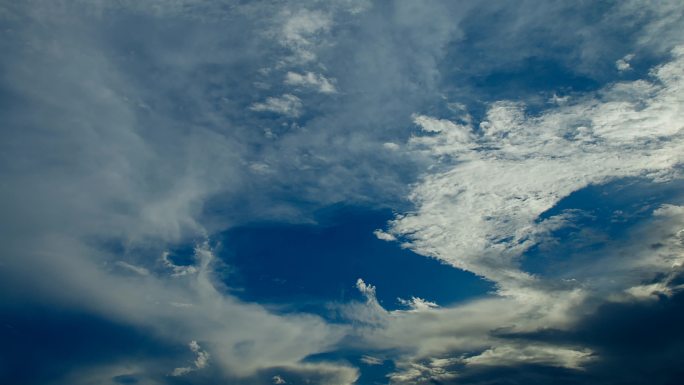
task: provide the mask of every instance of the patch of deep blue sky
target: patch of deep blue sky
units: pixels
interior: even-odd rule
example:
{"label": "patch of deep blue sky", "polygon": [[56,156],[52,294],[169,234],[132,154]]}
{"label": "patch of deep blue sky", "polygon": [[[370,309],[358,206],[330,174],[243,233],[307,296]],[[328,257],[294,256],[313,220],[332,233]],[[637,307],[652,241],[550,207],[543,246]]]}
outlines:
{"label": "patch of deep blue sky", "polygon": [[[49,383],[72,371],[76,366],[97,365],[106,365],[119,360],[153,357],[167,367],[173,367],[179,356],[191,356],[185,346],[167,343],[150,335],[147,331],[135,328],[101,317],[89,313],[67,308],[56,308],[48,304],[31,302],[4,305],[0,310],[0,335],[3,341],[0,350],[0,378],[4,384],[42,384]],[[115,383],[125,383],[126,378],[113,379]],[[163,376],[167,373],[156,373]]]}
{"label": "patch of deep blue sky", "polygon": [[[587,254],[608,249],[622,243],[628,243],[635,227],[651,219],[654,211],[664,204],[680,205],[684,202],[680,193],[684,187],[684,181],[679,180],[664,182],[655,182],[641,178],[620,178],[602,184],[592,185],[576,191],[561,200],[552,208],[539,216],[538,221],[565,213],[571,213],[571,218],[566,226],[551,232],[550,237],[531,248],[525,255],[522,261],[522,268],[532,273],[553,276],[562,275],[575,260]],[[655,244],[650,247],[658,248]]]}
{"label": "patch of deep blue sky", "polygon": [[378,301],[388,309],[400,308],[397,298],[409,299],[414,295],[443,305],[486,294],[493,287],[471,273],[459,270],[401,248],[398,243],[379,240],[374,236],[373,230],[384,227],[393,214],[388,210],[376,210],[360,207],[334,206],[317,212],[315,224],[258,223],[233,229],[223,234],[221,243],[226,247],[221,256],[235,271],[227,279],[229,286],[244,289],[235,293],[244,300],[300,306],[320,304],[326,301],[345,302],[361,298],[354,285],[359,277],[377,287]]}

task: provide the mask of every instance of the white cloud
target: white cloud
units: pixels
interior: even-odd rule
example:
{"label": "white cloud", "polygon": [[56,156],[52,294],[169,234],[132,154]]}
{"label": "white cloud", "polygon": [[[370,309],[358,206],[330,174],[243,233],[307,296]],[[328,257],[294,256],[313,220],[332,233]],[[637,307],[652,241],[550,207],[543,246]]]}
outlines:
{"label": "white cloud", "polygon": [[606,249],[584,254],[580,259],[587,258],[583,263],[569,263],[565,276],[577,278],[578,283],[590,287],[596,295],[607,297],[615,301],[652,300],[659,296],[669,296],[682,290],[682,285],[678,284],[676,278],[681,275],[684,264],[684,243],[681,239],[682,230],[684,230],[684,217],[681,213],[684,209],[680,206],[665,204],[656,209],[649,220],[645,220],[629,232],[629,239],[636,240],[632,242],[609,241]]}
{"label": "white cloud", "polygon": [[587,97],[575,103],[557,107],[535,117],[527,116],[519,103],[501,102],[492,105],[480,127],[483,134],[475,136],[473,127],[417,116],[416,123],[434,135],[413,138],[411,143],[418,151],[425,151],[437,157],[447,156],[446,171],[426,175],[410,196],[417,207],[416,213],[400,216],[390,224],[389,233],[410,239],[409,246],[418,253],[431,256],[494,281],[503,289],[529,284],[534,279],[518,268],[517,259],[547,231],[545,222],[535,223],[539,215],[554,206],[561,198],[592,183],[601,183],[614,178],[641,176],[655,179],[670,178],[677,173],[675,167],[681,163],[684,146],[681,133],[684,126],[682,118],[683,105],[679,96],[684,90],[684,82],[680,76],[684,63],[684,48],[673,50],[674,60],[653,70],[654,80],[619,83],[609,86],[593,97]]}
{"label": "white cloud", "polygon": [[311,44],[308,39],[312,36],[320,32],[329,30],[332,22],[330,16],[320,11],[312,11],[304,9],[289,16],[286,21],[282,30],[285,41],[290,44],[306,45]]}
{"label": "white cloud", "polygon": [[170,375],[173,376],[182,376],[194,371],[199,370],[205,368],[208,364],[210,356],[208,352],[201,350],[200,346],[197,342],[193,340],[188,345],[190,349],[196,356],[192,366],[182,367],[175,368]]}
{"label": "white cloud", "polygon": [[[329,349],[344,335],[346,327],[329,325],[316,316],[295,314],[282,316],[274,314],[259,305],[244,303],[218,289],[213,268],[218,264],[211,248],[204,242],[196,247],[195,272],[169,280],[166,275],[153,275],[135,280],[107,274],[89,259],[77,259],[78,265],[68,282],[59,284],[60,290],[53,293],[54,301],[72,297],[79,292],[79,305],[90,311],[120,322],[143,327],[154,335],[170,343],[179,342],[189,336],[196,338],[188,346],[195,355],[192,365],[177,368],[173,373],[180,375],[206,367],[211,353],[211,364],[233,376],[250,376],[264,369],[283,366],[296,370],[301,367],[309,371],[315,370],[312,366],[301,366],[300,361],[306,356]],[[68,264],[73,260],[73,253],[67,260],[62,256],[52,260],[57,264]],[[327,365],[323,370],[337,376],[334,365]],[[340,376],[347,377],[348,368],[339,368]],[[82,287],[89,287],[88,292],[83,292]],[[175,304],[192,304],[192,306],[179,306]],[[45,282],[48,287],[54,283]]]}
{"label": "white cloud", "polygon": [[171,376],[176,377],[183,376],[193,371],[193,368],[191,367],[177,367],[179,368],[175,368],[170,374]]}
{"label": "white cloud", "polygon": [[[316,383],[351,384],[358,378],[357,370],[342,365],[301,363],[305,356],[331,350],[348,331],[345,326],[328,324],[318,317],[299,314],[278,315],[257,304],[247,304],[225,292],[210,248],[200,244],[199,257],[191,266],[177,266],[159,253],[240,223],[240,212],[210,218],[213,206],[228,207],[256,195],[257,211],[246,205],[250,221],[256,216],[302,219],[306,214],[262,197],[278,194],[279,184],[314,204],[368,201],[368,182],[373,184],[374,203],[402,191],[405,170],[391,157],[405,154],[396,143],[404,132],[405,114],[435,99],[445,46],[460,40],[464,5],[427,7],[407,4],[342,21],[332,49],[329,40],[339,18],[338,7],[354,14],[371,7],[349,1],[319,10],[282,10],[291,4],[262,6],[258,3],[232,7],[204,1],[128,1],[15,4],[9,9],[21,19],[3,42],[3,87],[13,98],[13,109],[2,116],[0,172],[8,183],[0,191],[7,220],[2,232],[3,282],[56,305],[64,303],[149,332],[173,345],[197,338],[221,374],[248,376],[277,367],[279,373],[304,373]],[[462,264],[503,284],[532,278],[520,275],[515,259],[524,246],[513,248],[508,233],[558,197],[536,198],[536,191],[571,191],[587,181],[550,180],[549,176],[573,171],[562,163],[579,160],[579,167],[591,175],[594,165],[622,170],[618,175],[635,175],[640,163],[669,177],[667,151],[676,152],[672,120],[681,121],[678,81],[682,69],[672,66],[655,71],[656,80],[621,84],[538,117],[528,117],[516,102],[493,105],[484,137],[464,118],[457,122],[416,114],[415,123],[431,133],[410,142],[416,152],[444,156],[442,168],[451,168],[451,175],[433,175],[414,191],[422,215],[413,245],[454,263],[452,240],[477,243],[481,234],[495,235],[465,253],[502,244],[504,258],[498,259],[496,249],[482,261],[467,257]],[[490,331],[510,324],[521,330],[569,324],[584,291],[550,292],[516,289],[519,300],[497,298],[423,312],[387,312],[376,302],[375,287],[360,282],[368,302],[349,307],[348,316],[383,322],[363,323],[354,332],[364,337],[363,347],[396,348],[401,354],[397,367],[414,361],[433,376],[452,375],[435,357],[471,350],[484,352],[502,344]],[[300,128],[263,127],[245,114],[244,106],[254,101],[252,77],[244,68],[258,68],[281,58],[285,47],[284,65],[307,63],[310,67],[289,69],[308,80],[306,68],[316,68],[354,94]],[[510,204],[516,216],[485,219],[493,225],[474,228],[470,235],[456,229],[478,222],[469,216],[481,208],[453,210],[459,196],[453,193],[461,177],[483,195],[471,199],[495,214]],[[669,2],[663,18],[650,23],[642,47],[681,39],[678,2]],[[298,117],[304,105],[295,95],[287,94],[252,104],[253,109]],[[653,258],[629,264],[661,272],[679,250],[672,241]],[[122,257],[97,244],[100,240],[125,246],[127,262],[116,263]],[[430,244],[425,213],[434,213],[434,244]],[[517,204],[507,183],[532,196]],[[450,156],[473,166],[469,173],[447,162]],[[546,130],[568,125],[567,136],[552,134],[547,142]],[[275,40],[263,40],[264,23],[276,30]],[[117,368],[111,375],[137,373],[146,368]],[[553,219],[534,226],[533,236],[545,232]],[[542,179],[531,193],[527,182],[537,176],[536,166]],[[112,264],[137,274],[111,274]],[[584,113],[592,119],[586,124],[575,119]],[[581,44],[579,49],[591,56],[590,44]],[[543,132],[524,136],[530,126]],[[376,233],[388,240],[394,237],[391,232]],[[643,2],[630,2],[642,13]],[[261,131],[273,134],[259,142]],[[146,22],[129,24],[129,16]],[[492,49],[498,63],[503,52]],[[639,282],[618,287],[623,292]],[[578,148],[588,154],[576,158]]]}
{"label": "white cloud", "polygon": [[318,10],[310,10],[304,9],[296,12],[292,12],[286,11],[284,15],[285,20],[283,24],[280,36],[281,44],[291,49],[294,55],[291,59],[296,62],[307,62],[317,59],[313,49],[321,35],[330,30],[332,23],[330,15]]}
{"label": "white cloud", "polygon": [[412,311],[418,312],[419,311],[425,311],[438,308],[439,307],[436,303],[428,301],[418,297],[412,297],[406,301],[406,299],[398,298],[399,303],[407,307]]}
{"label": "white cloud", "polygon": [[621,72],[627,71],[632,69],[630,63],[630,61],[636,56],[633,54],[630,54],[626,55],[622,58],[616,61],[616,68]]}
{"label": "white cloud", "polygon": [[395,241],[396,239],[397,238],[393,235],[382,230],[378,229],[376,229],[373,233],[376,237],[377,238],[384,241]]}
{"label": "white cloud", "polygon": [[452,380],[457,377],[457,373],[448,369],[448,367],[456,362],[456,360],[450,359],[438,359],[433,358],[417,362],[417,361],[401,363],[397,366],[397,370],[389,375],[392,384],[415,384],[432,383]]}
{"label": "white cloud", "polygon": [[[382,145],[344,131],[334,121],[324,130],[263,126],[245,106],[258,99],[255,109],[293,116],[301,113],[301,101],[293,95],[261,100],[251,94],[253,80],[247,68],[282,54],[283,46],[259,35],[261,26],[281,23],[282,7],[239,6],[233,7],[206,5],[221,14],[204,15],[200,3],[166,7],[130,2],[113,5],[100,2],[100,10],[68,2],[12,5],[12,12],[27,21],[13,29],[13,37],[0,43],[9,54],[1,58],[5,71],[0,87],[16,96],[17,108],[12,114],[1,114],[0,144],[3,161],[0,165],[3,180],[13,180],[0,194],[7,207],[2,234],[2,281],[28,297],[42,299],[57,307],[65,303],[103,318],[146,331],[169,345],[185,345],[190,338],[201,342],[202,351],[211,352],[211,366],[225,376],[251,376],[278,366],[304,371],[326,383],[352,383],[358,375],[354,369],[338,365],[303,365],[304,357],[332,349],[345,333],[346,326],[328,324],[321,318],[305,314],[277,314],[257,304],[242,302],[223,287],[220,262],[201,241],[193,263],[182,266],[162,251],[193,243],[249,219],[308,220],[307,211],[282,202],[279,189],[284,184],[304,201],[319,202],[339,201],[358,194],[346,191],[359,183],[355,164],[340,169],[340,154],[357,162],[366,156],[354,153],[358,147],[374,152]],[[325,34],[332,20],[327,11],[295,13],[285,30],[288,48],[316,52],[319,35]],[[227,214],[212,215],[213,206],[230,207],[246,198],[248,203]],[[386,179],[375,165],[366,168],[379,176],[379,185]],[[144,20],[133,29],[124,27],[133,18]],[[329,136],[342,141],[331,149]],[[104,18],[114,23],[102,30]],[[123,48],[135,39],[136,49]],[[163,27],[165,34],[147,33]],[[275,134],[262,140],[261,131]],[[363,146],[348,146],[352,138]],[[39,25],[50,25],[49,29],[33,28]]]}
{"label": "white cloud", "polygon": [[378,365],[382,365],[384,361],[385,360],[383,360],[379,358],[367,355],[363,355],[360,359],[361,362],[367,365],[372,365],[370,366]]}
{"label": "white cloud", "polygon": [[148,272],[150,271],[145,268],[133,265],[123,261],[116,261],[115,263],[116,265],[125,269],[129,271],[133,272],[142,276],[147,276],[151,273]]}
{"label": "white cloud", "polygon": [[672,289],[668,283],[658,282],[658,283],[643,285],[639,285],[630,287],[625,290],[625,293],[634,298],[638,300],[655,300],[659,299],[663,295],[668,296],[672,296]]}
{"label": "white cloud", "polygon": [[263,382],[258,380],[254,383],[261,384],[267,382],[278,383],[279,380],[286,381],[283,383],[310,384],[349,385],[355,384],[359,377],[358,369],[344,365],[321,362],[316,364],[308,363],[303,363],[296,366],[283,366],[277,368],[277,373],[269,378],[264,378]]}
{"label": "white cloud", "polygon": [[291,94],[284,94],[279,97],[269,97],[263,102],[254,103],[250,106],[250,110],[262,112],[272,112],[291,117],[297,117],[301,114],[303,106],[302,102],[298,97]]}
{"label": "white cloud", "polygon": [[[581,317],[581,313],[576,311],[583,303],[587,294],[581,290],[564,291],[550,289],[545,292],[530,289],[523,297],[492,297],[446,307],[432,308],[427,311],[401,311],[385,312],[382,316],[382,322],[370,323],[364,321],[370,317],[360,309],[345,314],[350,317],[359,316],[360,325],[356,330],[364,342],[364,346],[375,349],[397,350],[403,353],[395,360],[401,376],[407,376],[406,370],[423,377],[431,373],[430,367],[439,366],[440,373],[452,375],[455,369],[445,370],[445,360],[467,366],[471,361],[464,361],[463,356],[475,357],[500,346],[509,346],[511,341],[497,337],[491,332],[503,329],[512,333],[532,332],[546,328],[567,330]],[[574,351],[581,352],[581,357],[592,353],[587,348],[545,345],[536,350],[530,350],[526,356],[528,360],[534,359],[555,365],[573,368],[586,361],[570,359]],[[486,361],[491,352],[479,359],[472,358],[473,364]],[[385,310],[375,308],[376,313]],[[496,352],[505,352],[505,348]]]}
{"label": "white cloud", "polygon": [[249,165],[250,170],[257,174],[269,174],[273,172],[273,171],[269,165],[265,163],[259,162],[254,162]]}
{"label": "white cloud", "polygon": [[462,361],[466,364],[473,366],[483,365],[492,366],[512,366],[530,364],[537,364],[575,369],[579,369],[594,359],[590,350],[586,349],[577,349],[548,345],[540,345],[529,343],[523,344],[500,345],[487,350],[477,355],[466,358]]}
{"label": "white cloud", "polygon": [[413,120],[415,124],[420,126],[425,132],[436,133],[443,133],[445,134],[452,133],[456,136],[451,137],[455,141],[459,141],[467,143],[473,140],[473,135],[468,128],[454,123],[445,119],[438,119],[427,116],[413,114]]}
{"label": "white cloud", "polygon": [[472,129],[469,125],[458,124],[444,119],[438,119],[422,115],[413,114],[413,122],[426,132],[438,135],[426,136],[419,136],[411,138],[409,145],[425,147],[431,155],[437,156],[446,155],[451,155],[457,152],[466,151],[470,151],[474,137]]}
{"label": "white cloud", "polygon": [[333,82],[329,79],[320,74],[309,72],[302,74],[289,71],[286,75],[285,82],[286,85],[301,86],[314,89],[318,92],[328,94],[337,92]]}
{"label": "white cloud", "polygon": [[197,369],[201,369],[207,366],[209,358],[209,354],[205,351],[202,351],[200,345],[195,341],[191,341],[189,345],[191,351],[195,353],[197,356],[194,362],[194,364]]}
{"label": "white cloud", "polygon": [[386,142],[382,144],[384,148],[393,151],[395,151],[400,149],[400,145],[396,144],[398,143],[390,142]]}
{"label": "white cloud", "polygon": [[365,298],[365,302],[354,302],[343,304],[339,304],[334,306],[339,312],[342,317],[358,325],[367,326],[373,328],[386,325],[388,318],[392,315],[384,309],[377,300],[376,293],[376,287],[365,282],[360,277],[355,284],[357,289]]}
{"label": "white cloud", "polygon": [[364,295],[369,302],[377,301],[376,296],[376,290],[375,286],[368,284],[367,284],[360,278],[358,278],[356,284],[357,289]]}
{"label": "white cloud", "polygon": [[[674,49],[671,61],[652,70],[652,79],[612,84],[595,94],[557,105],[536,116],[528,116],[520,103],[502,102],[492,104],[478,132],[469,122],[457,123],[416,115],[413,120],[430,134],[410,139],[414,151],[434,156],[440,163],[415,186],[411,195],[417,211],[395,217],[386,232],[407,241],[404,246],[487,278],[498,285],[498,296],[444,308],[431,308],[430,312],[391,312],[384,317],[384,326],[358,329],[371,347],[404,351],[391,378],[396,383],[420,383],[455,375],[468,367],[537,364],[580,370],[589,362],[602,358],[586,347],[531,343],[516,344],[492,335],[491,331],[528,332],[549,328],[567,330],[596,307],[596,298],[606,301],[651,298],[652,294],[668,295],[681,288],[668,280],[679,275],[684,258],[684,245],[677,234],[684,234],[680,206],[665,205],[654,211],[653,218],[631,232],[628,238],[640,241],[608,246],[592,255],[567,262],[568,268],[560,277],[533,276],[520,268],[522,254],[553,231],[573,222],[578,213],[566,212],[538,221],[539,216],[569,194],[592,184],[601,184],[617,178],[640,177],[658,183],[681,178],[678,169],[684,159],[684,103],[678,96],[684,92],[684,49]],[[449,360],[449,366],[432,365],[435,356]],[[656,286],[642,282],[665,275]]]}

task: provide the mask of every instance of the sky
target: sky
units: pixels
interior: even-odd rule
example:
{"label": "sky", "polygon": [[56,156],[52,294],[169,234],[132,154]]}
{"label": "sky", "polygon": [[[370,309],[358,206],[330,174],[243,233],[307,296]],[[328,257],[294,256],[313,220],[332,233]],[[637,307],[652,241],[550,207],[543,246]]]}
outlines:
{"label": "sky", "polygon": [[675,385],[684,377],[681,360],[684,349],[684,23],[681,1],[587,1],[157,0],[0,0],[0,340],[0,383],[23,385],[302,384],[319,385],[498,384]]}

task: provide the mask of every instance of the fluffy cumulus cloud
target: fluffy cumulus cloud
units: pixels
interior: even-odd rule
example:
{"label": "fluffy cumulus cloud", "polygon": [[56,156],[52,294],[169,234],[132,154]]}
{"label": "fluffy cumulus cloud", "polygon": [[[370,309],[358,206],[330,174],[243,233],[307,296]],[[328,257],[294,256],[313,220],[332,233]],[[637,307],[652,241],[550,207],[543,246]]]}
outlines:
{"label": "fluffy cumulus cloud", "polygon": [[[684,146],[684,10],[678,1],[631,1],[579,5],[558,1],[520,3],[336,1],[51,1],[0,2],[0,202],[0,322],[6,347],[0,348],[0,382],[34,384],[199,384],[223,382],[239,384],[364,384],[369,374],[382,372],[377,382],[397,384],[445,383],[486,384],[506,378],[512,383],[548,383],[551,377],[570,383],[673,383],[684,343],[681,331],[684,261],[684,201],[681,193]],[[493,285],[492,292],[456,304],[420,293],[401,294],[395,310],[378,298],[384,287],[365,277],[344,284],[362,299],[330,299],[321,313],[243,299],[235,270],[221,255],[235,252],[221,237],[223,231],[260,222],[312,223],[316,211],[337,204],[393,210],[395,216],[374,236],[456,269],[468,271]]]}

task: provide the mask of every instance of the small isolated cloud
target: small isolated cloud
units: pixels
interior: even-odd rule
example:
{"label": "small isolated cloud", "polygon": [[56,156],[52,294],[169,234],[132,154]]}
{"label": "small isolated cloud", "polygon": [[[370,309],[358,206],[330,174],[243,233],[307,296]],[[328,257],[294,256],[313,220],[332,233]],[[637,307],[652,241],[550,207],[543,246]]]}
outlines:
{"label": "small isolated cloud", "polygon": [[428,301],[424,299],[417,297],[412,297],[408,300],[400,298],[397,298],[398,302],[404,306],[408,307],[412,311],[427,311],[425,310],[435,309],[439,307],[435,302]]}
{"label": "small isolated cloud", "polygon": [[301,114],[303,106],[301,99],[291,94],[284,94],[279,97],[269,97],[263,102],[255,103],[250,106],[250,110],[261,112],[271,112],[280,114],[291,117],[297,117]]}
{"label": "small isolated cloud", "polygon": [[361,362],[367,365],[373,366],[378,365],[382,365],[384,361],[385,360],[383,360],[379,358],[367,355],[363,355],[360,359]]}
{"label": "small isolated cloud", "polygon": [[147,276],[151,273],[145,268],[133,265],[123,261],[116,261],[115,264],[120,267],[126,270],[137,274],[143,276]]}
{"label": "small isolated cloud", "polygon": [[170,375],[174,377],[177,377],[185,375],[193,371],[194,369],[191,367],[178,367],[180,368],[175,368],[171,374]]}
{"label": "small isolated cloud", "polygon": [[272,383],[278,385],[285,384],[287,383],[280,375],[276,375],[272,377]]}
{"label": "small isolated cloud", "polygon": [[370,326],[373,325],[377,326],[385,324],[390,313],[383,308],[378,301],[376,295],[376,287],[366,283],[363,279],[359,278],[356,283],[356,287],[365,298],[365,302],[353,302],[349,304],[344,304],[339,307],[340,313],[345,319],[361,324]]}
{"label": "small isolated cloud", "polygon": [[205,368],[208,364],[210,356],[208,352],[201,350],[200,346],[197,342],[193,340],[188,345],[191,351],[195,353],[196,357],[191,366],[175,368],[171,374],[171,376],[177,377],[178,376],[182,376],[194,371]]}
{"label": "small isolated cloud", "polygon": [[396,151],[396,150],[400,149],[400,145],[396,143],[392,142],[386,142],[382,144],[384,148],[392,151]]}
{"label": "small isolated cloud", "polygon": [[289,72],[286,74],[285,83],[286,85],[306,87],[307,88],[311,88],[321,93],[329,94],[337,92],[333,83],[333,81],[327,78],[322,75],[311,72],[307,72],[303,74],[293,72]]}
{"label": "small isolated cloud", "polygon": [[632,69],[630,62],[635,56],[634,54],[629,54],[627,55],[626,55],[622,58],[616,61],[616,68],[621,72],[627,71]]}
{"label": "small isolated cloud", "polygon": [[273,173],[273,171],[270,166],[266,163],[258,162],[254,162],[249,165],[249,169],[253,172],[257,174],[263,174],[261,175]]}
{"label": "small isolated cloud", "polygon": [[376,290],[375,286],[368,284],[365,283],[363,279],[359,278],[357,279],[356,285],[357,289],[366,297],[367,301],[377,301],[376,296]]}

